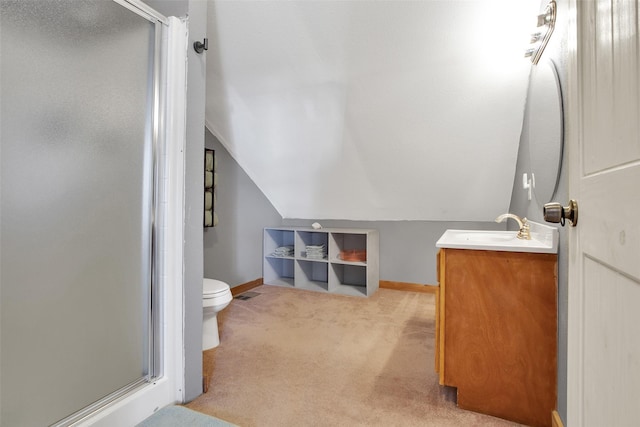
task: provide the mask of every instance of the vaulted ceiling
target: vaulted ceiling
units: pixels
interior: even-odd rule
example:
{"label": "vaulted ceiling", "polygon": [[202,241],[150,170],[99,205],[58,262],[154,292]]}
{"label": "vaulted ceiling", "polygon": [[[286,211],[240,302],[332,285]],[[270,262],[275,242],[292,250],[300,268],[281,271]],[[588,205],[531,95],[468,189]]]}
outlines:
{"label": "vaulted ceiling", "polygon": [[464,1],[216,1],[209,3],[207,69],[207,125],[284,218],[376,220],[491,220],[508,209],[514,177],[530,63],[522,56],[538,10],[538,1],[488,0]]}

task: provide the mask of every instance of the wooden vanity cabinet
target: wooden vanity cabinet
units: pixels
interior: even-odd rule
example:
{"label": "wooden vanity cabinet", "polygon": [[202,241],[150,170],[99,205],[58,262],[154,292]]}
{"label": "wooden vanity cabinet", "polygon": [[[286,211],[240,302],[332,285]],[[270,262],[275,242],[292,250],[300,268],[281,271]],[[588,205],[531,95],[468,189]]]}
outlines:
{"label": "wooden vanity cabinet", "polygon": [[439,374],[440,384],[457,388],[457,403],[459,407],[533,426],[551,426],[552,411],[556,408],[557,390],[557,254],[545,254],[457,249],[441,249],[438,255],[438,274],[439,284],[436,313],[436,370]]}

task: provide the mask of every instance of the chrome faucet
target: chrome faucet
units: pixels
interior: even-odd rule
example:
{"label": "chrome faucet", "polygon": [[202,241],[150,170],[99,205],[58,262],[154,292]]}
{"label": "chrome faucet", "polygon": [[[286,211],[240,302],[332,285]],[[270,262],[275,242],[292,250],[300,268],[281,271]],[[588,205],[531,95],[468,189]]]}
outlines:
{"label": "chrome faucet", "polygon": [[531,240],[530,229],[527,218],[522,219],[516,215],[510,213],[506,213],[497,217],[495,220],[498,223],[502,222],[506,219],[510,218],[515,220],[518,224],[519,227],[519,231],[516,237],[522,239]]}

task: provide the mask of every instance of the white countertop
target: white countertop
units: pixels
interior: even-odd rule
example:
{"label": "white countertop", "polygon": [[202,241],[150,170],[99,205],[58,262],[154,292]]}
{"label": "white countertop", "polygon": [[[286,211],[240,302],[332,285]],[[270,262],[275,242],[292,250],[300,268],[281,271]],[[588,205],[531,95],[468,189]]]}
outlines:
{"label": "white countertop", "polygon": [[520,239],[516,237],[518,233],[517,231],[473,230],[457,230],[451,229],[447,230],[436,243],[436,247],[441,248],[448,248],[478,250],[483,250],[538,253],[558,253],[558,229],[554,227],[529,221],[530,228],[531,240]]}

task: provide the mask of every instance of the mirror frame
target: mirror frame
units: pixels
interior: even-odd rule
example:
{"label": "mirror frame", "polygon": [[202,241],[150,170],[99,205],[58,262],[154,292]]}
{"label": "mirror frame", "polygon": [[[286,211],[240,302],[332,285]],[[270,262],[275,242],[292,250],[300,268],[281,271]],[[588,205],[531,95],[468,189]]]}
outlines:
{"label": "mirror frame", "polygon": [[533,178],[533,190],[539,205],[551,201],[557,190],[561,170],[564,141],[564,118],[562,93],[556,68],[552,60],[543,60],[532,66],[527,97],[526,117],[528,126],[528,140],[530,164],[530,168]]}

